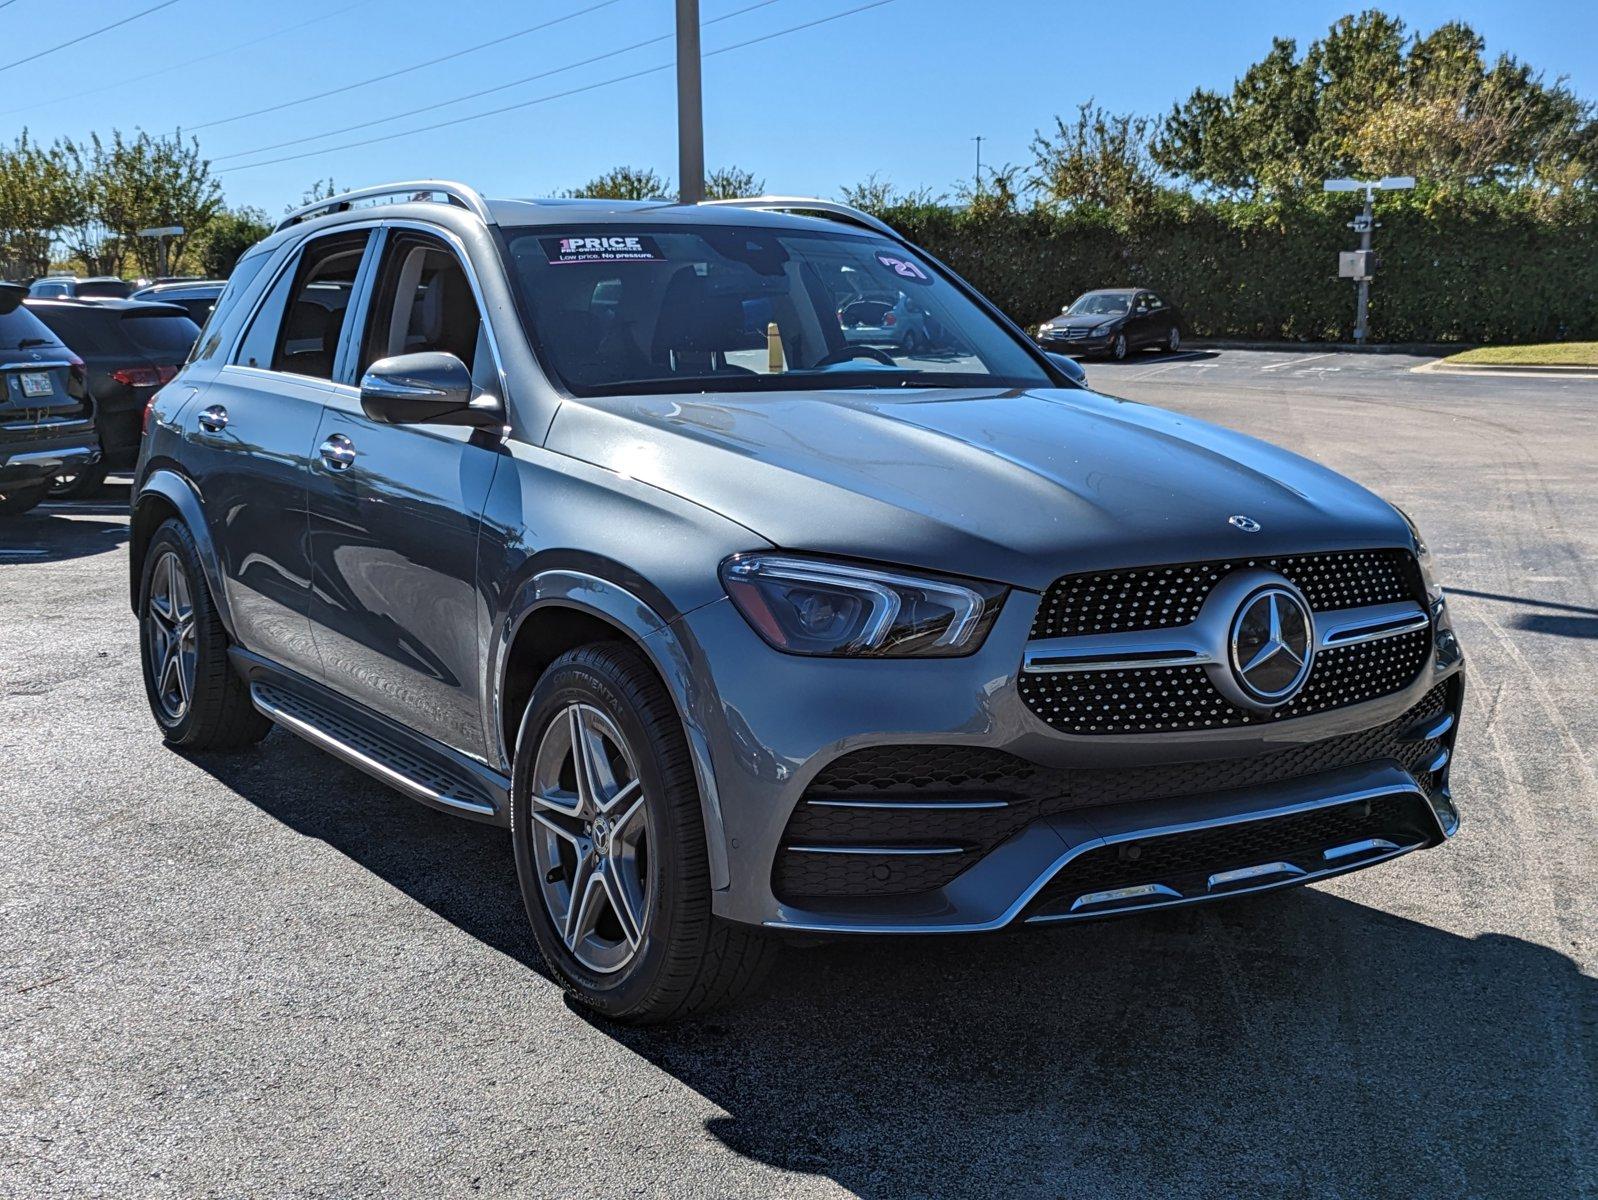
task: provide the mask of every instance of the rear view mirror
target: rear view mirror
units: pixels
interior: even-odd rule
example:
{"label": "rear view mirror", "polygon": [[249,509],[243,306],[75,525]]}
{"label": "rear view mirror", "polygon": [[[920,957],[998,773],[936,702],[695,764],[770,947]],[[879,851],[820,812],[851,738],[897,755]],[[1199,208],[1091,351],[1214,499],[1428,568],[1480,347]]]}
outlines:
{"label": "rear view mirror", "polygon": [[440,352],[423,352],[390,357],[375,361],[360,380],[361,407],[369,418],[391,424],[451,424],[487,426],[503,424],[503,409],[498,399],[487,394],[474,399],[471,372],[456,355]]}

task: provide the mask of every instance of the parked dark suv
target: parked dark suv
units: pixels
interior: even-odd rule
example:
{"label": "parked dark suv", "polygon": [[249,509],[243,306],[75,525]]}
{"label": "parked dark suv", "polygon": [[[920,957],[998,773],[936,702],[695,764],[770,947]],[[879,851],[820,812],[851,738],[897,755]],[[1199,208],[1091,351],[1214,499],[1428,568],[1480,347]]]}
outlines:
{"label": "parked dark suv", "polygon": [[[527,912],[549,968],[584,1003],[617,1019],[662,1020],[724,1000],[758,977],[779,930],[815,935],[974,932],[1160,908],[1317,880],[1445,841],[1458,827],[1448,770],[1462,696],[1462,658],[1421,537],[1398,510],[1332,471],[1223,428],[1080,389],[972,288],[870,216],[817,200],[711,204],[489,201],[458,185],[423,181],[353,193],[299,211],[241,261],[186,370],[157,396],[137,475],[130,562],[151,708],[169,743],[192,750],[248,745],[277,723],[427,804],[508,828]],[[952,348],[934,355],[848,340],[836,317],[840,302],[865,291],[913,294]]]}
{"label": "parked dark suv", "polygon": [[100,456],[82,362],[21,303],[27,291],[20,285],[0,284],[0,518],[22,513],[42,502],[58,472],[92,469]]}
{"label": "parked dark suv", "polygon": [[101,456],[95,463],[61,474],[50,494],[58,498],[88,497],[100,488],[108,471],[130,470],[138,455],[145,409],[158,388],[173,379],[195,343],[199,329],[182,306],[127,300],[27,300],[24,305],[82,360],[94,405]]}

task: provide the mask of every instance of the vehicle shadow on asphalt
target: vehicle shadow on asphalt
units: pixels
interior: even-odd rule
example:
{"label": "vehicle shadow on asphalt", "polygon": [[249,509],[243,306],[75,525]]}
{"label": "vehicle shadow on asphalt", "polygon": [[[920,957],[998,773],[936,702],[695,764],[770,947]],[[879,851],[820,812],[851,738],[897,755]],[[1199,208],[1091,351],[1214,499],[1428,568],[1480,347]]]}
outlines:
{"label": "vehicle shadow on asphalt", "polygon": [[[1463,937],[1313,888],[1198,908],[998,937],[844,942],[787,951],[766,988],[738,1009],[686,1025],[643,1030],[582,1018],[724,1111],[705,1127],[728,1150],[784,1171],[817,1175],[861,1196],[1174,1196],[1178,1195],[1545,1196],[1580,1194],[1592,1171],[1590,1113],[1598,987],[1562,953],[1510,936]],[[192,759],[239,794],[302,835],[319,839],[477,939],[547,977],[525,922],[506,833],[412,804],[279,731],[262,753]],[[1375,869],[1410,873],[1424,889],[1429,853]]]}
{"label": "vehicle shadow on asphalt", "polygon": [[128,525],[124,519],[128,510],[128,488],[110,485],[91,501],[59,504],[48,502],[23,514],[0,521],[0,564],[12,562],[54,563],[94,556],[118,549],[128,540]]}

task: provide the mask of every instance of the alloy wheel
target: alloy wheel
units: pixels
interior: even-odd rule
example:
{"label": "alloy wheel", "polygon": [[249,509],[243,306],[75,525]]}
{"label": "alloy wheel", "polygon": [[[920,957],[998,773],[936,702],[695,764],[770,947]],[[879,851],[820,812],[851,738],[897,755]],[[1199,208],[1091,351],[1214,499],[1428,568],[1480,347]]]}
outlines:
{"label": "alloy wheel", "polygon": [[655,899],[650,857],[650,817],[635,757],[614,721],[597,706],[574,702],[556,713],[547,725],[534,758],[531,785],[531,848],[546,912],[570,954],[586,968],[600,975],[624,969],[643,948]]}
{"label": "alloy wheel", "polygon": [[1168,337],[1168,351],[1175,352],[1179,350],[1181,341],[1181,336],[1180,331],[1174,324],[1170,329]]}
{"label": "alloy wheel", "polygon": [[172,722],[180,721],[188,711],[194,691],[197,649],[192,592],[186,570],[175,552],[168,550],[157,561],[152,572],[146,614],[147,651],[155,693],[163,715]]}

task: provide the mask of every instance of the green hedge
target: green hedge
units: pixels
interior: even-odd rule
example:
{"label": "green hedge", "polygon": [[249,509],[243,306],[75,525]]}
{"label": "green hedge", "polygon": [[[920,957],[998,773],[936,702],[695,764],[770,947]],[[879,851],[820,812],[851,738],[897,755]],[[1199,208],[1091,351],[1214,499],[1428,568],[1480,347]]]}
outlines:
{"label": "green hedge", "polygon": [[[883,216],[973,282],[1023,325],[1035,325],[1083,290],[1136,284],[1156,289],[1183,308],[1195,336],[1340,341],[1352,335],[1355,284],[1337,277],[1337,252],[1359,245],[1347,224],[1359,210],[1357,195],[1316,195],[1296,202],[1270,204],[1170,199],[1132,222],[1115,221],[1103,212],[978,212],[927,205],[891,209]],[[1399,193],[1378,196],[1375,247],[1381,263],[1371,289],[1371,339],[1392,342],[1500,342],[1598,339],[1598,195],[1577,194],[1560,197],[1483,188],[1463,194]]]}

